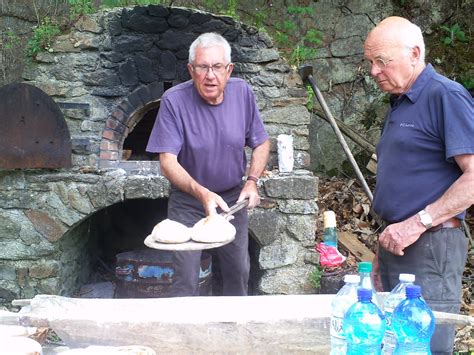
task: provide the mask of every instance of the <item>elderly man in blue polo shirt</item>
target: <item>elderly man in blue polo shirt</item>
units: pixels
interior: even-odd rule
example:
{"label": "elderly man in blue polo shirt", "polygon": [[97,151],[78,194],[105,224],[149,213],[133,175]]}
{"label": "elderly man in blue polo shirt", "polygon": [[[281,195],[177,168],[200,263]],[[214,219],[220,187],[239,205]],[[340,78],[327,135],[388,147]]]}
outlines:
{"label": "elderly man in blue polo shirt", "polygon": [[[377,147],[378,168],[373,208],[387,226],[379,236],[379,247],[375,261],[374,282],[385,291],[389,291],[397,284],[400,273],[412,273],[416,275],[416,283],[422,287],[423,296],[433,310],[455,313],[460,311],[461,291],[461,279],[467,256],[468,242],[461,224],[466,210],[474,203],[474,121],[472,97],[461,85],[437,73],[431,65],[425,63],[425,46],[420,28],[406,19],[399,17],[389,17],[378,24],[369,34],[365,42],[364,54],[370,65],[370,72],[381,90],[390,94],[390,108],[386,116],[380,141]],[[454,327],[437,325],[431,342],[432,354],[451,354],[454,342]]]}

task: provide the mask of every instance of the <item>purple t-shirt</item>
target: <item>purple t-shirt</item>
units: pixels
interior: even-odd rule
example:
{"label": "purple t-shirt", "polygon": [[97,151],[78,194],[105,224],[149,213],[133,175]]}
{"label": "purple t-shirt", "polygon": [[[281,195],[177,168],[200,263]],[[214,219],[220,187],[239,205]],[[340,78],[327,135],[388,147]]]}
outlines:
{"label": "purple t-shirt", "polygon": [[149,139],[146,151],[160,153],[165,152],[177,155],[178,161],[183,167],[198,183],[215,192],[222,192],[240,184],[245,173],[246,166],[245,145],[253,149],[269,138],[266,132],[257,107],[254,95],[250,87],[244,80],[237,78],[230,78],[225,88],[223,102],[218,105],[210,105],[203,100],[195,88],[192,81],[187,81],[167,90],[162,97],[159,112]]}
{"label": "purple t-shirt", "polygon": [[377,181],[374,193],[374,210],[384,219],[390,222],[397,222],[408,218],[438,199],[459,177],[463,173],[454,160],[455,155],[474,154],[474,118],[472,97],[461,85],[436,73],[432,66],[428,65],[421,74],[407,93],[398,97],[392,97],[391,107],[386,117],[383,132],[377,148]]}

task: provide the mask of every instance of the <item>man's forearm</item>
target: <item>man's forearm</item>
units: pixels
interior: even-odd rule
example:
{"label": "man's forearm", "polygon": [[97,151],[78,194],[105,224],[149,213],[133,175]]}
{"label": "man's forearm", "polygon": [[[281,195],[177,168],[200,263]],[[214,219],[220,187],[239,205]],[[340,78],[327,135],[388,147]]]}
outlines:
{"label": "man's forearm", "polygon": [[462,155],[455,158],[457,163],[463,172],[463,173],[449,188],[438,200],[430,204],[426,207],[426,211],[431,215],[433,221],[433,225],[437,225],[458,214],[470,207],[474,202],[474,155]]}
{"label": "man's forearm", "polygon": [[436,201],[426,207],[426,211],[429,213],[433,220],[433,225],[437,225],[458,214],[470,207],[474,202],[474,172],[469,173],[465,173]]}
{"label": "man's forearm", "polygon": [[160,164],[161,170],[163,174],[171,183],[173,185],[180,190],[195,197],[196,198],[201,201],[203,200],[203,195],[209,191],[193,179],[185,169],[179,164],[175,155],[168,153],[160,153]]}
{"label": "man's forearm", "polygon": [[260,177],[266,166],[268,162],[270,148],[270,144],[269,140],[267,140],[258,146],[253,149],[251,159],[248,175],[251,176]]}

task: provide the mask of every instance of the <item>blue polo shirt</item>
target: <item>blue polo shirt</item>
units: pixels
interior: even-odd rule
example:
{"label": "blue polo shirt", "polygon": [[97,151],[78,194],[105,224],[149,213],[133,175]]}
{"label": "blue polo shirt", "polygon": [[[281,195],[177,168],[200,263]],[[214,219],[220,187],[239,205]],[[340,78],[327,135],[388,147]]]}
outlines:
{"label": "blue polo shirt", "polygon": [[[401,221],[415,214],[437,199],[458,179],[462,172],[454,160],[455,155],[474,154],[474,126],[473,99],[467,90],[461,85],[437,73],[429,63],[406,94],[391,97],[391,105],[386,116],[380,141],[377,146],[377,180],[374,196],[373,206],[376,213],[385,220],[392,222]],[[464,218],[464,213],[458,216]]]}

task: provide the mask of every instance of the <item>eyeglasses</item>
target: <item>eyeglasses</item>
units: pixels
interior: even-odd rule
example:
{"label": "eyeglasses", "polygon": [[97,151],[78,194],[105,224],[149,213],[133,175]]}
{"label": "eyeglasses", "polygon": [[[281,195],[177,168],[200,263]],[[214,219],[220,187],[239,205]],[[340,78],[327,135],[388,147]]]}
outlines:
{"label": "eyeglasses", "polygon": [[214,74],[223,74],[228,68],[230,64],[225,65],[221,63],[216,63],[218,64],[210,65],[192,65],[193,71],[197,74],[199,75],[206,74],[211,70],[212,70]]}
{"label": "eyeglasses", "polygon": [[393,59],[389,59],[385,60],[379,57],[377,58],[376,58],[372,61],[366,60],[365,63],[370,73],[370,70],[373,65],[374,66],[380,70],[385,70],[387,67],[389,63],[393,61]]}

